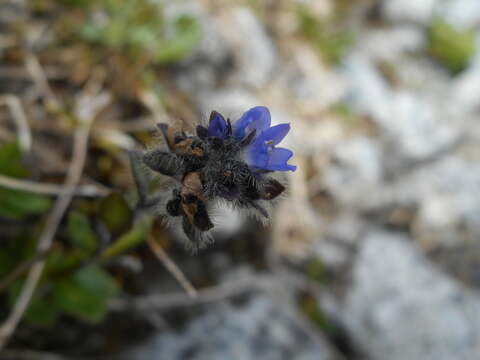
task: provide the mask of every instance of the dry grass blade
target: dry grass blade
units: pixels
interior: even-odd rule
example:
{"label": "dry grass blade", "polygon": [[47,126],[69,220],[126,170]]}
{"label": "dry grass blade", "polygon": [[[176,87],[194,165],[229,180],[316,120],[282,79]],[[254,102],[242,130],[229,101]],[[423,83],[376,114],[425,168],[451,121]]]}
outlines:
{"label": "dry grass blade", "polygon": [[198,292],[184,274],[164,250],[150,234],[147,238],[147,242],[149,246],[152,251],[182,287],[191,298],[195,298],[198,296]]}
{"label": "dry grass blade", "polygon": [[20,101],[17,96],[11,95],[4,95],[0,97],[0,104],[3,104],[8,107],[11,113],[12,117],[16,124],[18,135],[18,143],[21,150],[28,153],[31,149],[32,143],[32,138],[31,131],[29,126],[28,121]]}

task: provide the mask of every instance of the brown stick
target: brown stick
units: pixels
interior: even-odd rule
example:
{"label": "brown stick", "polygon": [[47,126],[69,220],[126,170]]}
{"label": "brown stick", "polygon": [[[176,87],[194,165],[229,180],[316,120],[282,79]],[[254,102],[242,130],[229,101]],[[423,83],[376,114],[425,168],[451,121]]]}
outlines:
{"label": "brown stick", "polygon": [[131,300],[119,299],[115,299],[110,305],[111,311],[119,311],[132,310],[149,312],[150,311],[160,311],[211,303],[221,301],[245,293],[269,288],[272,282],[271,277],[265,276],[249,276],[239,280],[223,283],[219,285],[204,289],[198,290],[196,298],[191,298],[182,293],[160,294],[154,294],[135,298]]}
{"label": "brown stick", "polygon": [[198,292],[180,269],[168,255],[157,241],[153,237],[152,235],[147,235],[147,242],[151,250],[165,267],[172,275],[186,292],[190,298],[195,298],[198,296]]}

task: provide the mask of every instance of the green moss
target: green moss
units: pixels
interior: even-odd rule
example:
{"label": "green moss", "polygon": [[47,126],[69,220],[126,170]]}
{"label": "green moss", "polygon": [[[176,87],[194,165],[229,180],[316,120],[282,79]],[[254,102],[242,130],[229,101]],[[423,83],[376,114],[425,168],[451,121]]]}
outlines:
{"label": "green moss", "polygon": [[430,55],[442,63],[454,74],[458,73],[465,69],[476,50],[475,39],[475,35],[474,31],[470,29],[464,30],[458,29],[441,19],[437,19],[433,21],[428,30],[428,38],[429,40],[428,51]]}
{"label": "green moss", "polygon": [[103,14],[106,18],[101,21],[96,20],[91,17],[87,23],[81,28],[80,34],[86,40],[105,47],[123,51],[135,58],[142,58],[155,63],[169,63],[174,62],[189,54],[201,36],[200,27],[194,18],[184,15],[171,19],[165,17],[159,5],[147,0],[102,0],[90,4],[89,9]]}
{"label": "green moss", "polygon": [[302,300],[300,306],[302,311],[315,325],[326,333],[330,335],[335,335],[337,332],[337,327],[331,322],[323,311],[319,307],[314,297],[307,295],[305,295]]}
{"label": "green moss", "polygon": [[320,282],[325,282],[328,278],[328,274],[324,264],[323,263],[320,259],[316,258],[308,262],[306,266],[306,272],[309,277],[314,280]]}
{"label": "green moss", "polygon": [[324,59],[331,63],[336,63],[341,59],[352,43],[354,38],[352,33],[342,28],[338,28],[334,26],[334,19],[323,20],[316,17],[310,13],[306,7],[300,7],[296,10],[300,25],[300,32],[317,50]]}

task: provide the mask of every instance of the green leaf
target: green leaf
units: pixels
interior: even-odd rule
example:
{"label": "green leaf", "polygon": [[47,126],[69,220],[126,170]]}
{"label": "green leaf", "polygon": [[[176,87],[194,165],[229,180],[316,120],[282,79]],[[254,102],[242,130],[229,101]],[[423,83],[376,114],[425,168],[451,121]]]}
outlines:
{"label": "green leaf", "polygon": [[[21,219],[28,215],[41,214],[45,212],[49,209],[51,202],[49,198],[45,196],[31,193],[4,188],[0,188],[0,217],[4,217],[10,219]],[[20,150],[16,142],[11,142],[5,144],[0,147],[0,173],[12,177],[23,177],[28,176],[28,172],[21,162],[21,155]]]}
{"label": "green leaf", "polygon": [[[60,308],[52,301],[51,292],[40,296],[35,294],[25,314],[26,320],[34,324],[44,326],[49,326],[53,325],[60,313]],[[24,280],[16,280],[8,289],[8,296],[7,301],[9,306],[12,307],[16,302],[24,285]]]}
{"label": "green leaf", "polygon": [[11,219],[21,219],[29,215],[43,214],[51,207],[51,201],[48,197],[41,195],[33,194],[21,191],[0,188],[0,217],[3,217]]}
{"label": "green leaf", "polygon": [[78,284],[81,284],[81,286],[93,294],[105,298],[110,297],[116,294],[118,289],[116,282],[110,274],[97,265],[91,265],[80,270],[75,273],[74,277]]}
{"label": "green leaf", "polygon": [[117,255],[133,248],[138,245],[145,240],[147,234],[150,230],[152,223],[152,217],[145,217],[137,222],[132,229],[118,238],[114,243],[104,250],[100,258],[104,261],[109,259]]}
{"label": "green leaf", "polygon": [[173,27],[175,31],[175,36],[170,40],[158,41],[156,60],[160,63],[167,63],[176,61],[189,54],[199,40],[201,36],[200,26],[198,24],[193,18],[186,16],[181,16],[174,22]]}
{"label": "green leaf", "polygon": [[71,276],[59,282],[55,287],[54,292],[55,302],[67,313],[83,321],[90,323],[99,323],[106,315],[108,300],[117,293],[118,287],[115,281],[106,271],[95,265],[91,265],[76,272]]}
{"label": "green leaf", "polygon": [[39,298],[34,298],[30,304],[25,314],[25,319],[33,324],[42,326],[47,327],[53,326],[60,314],[61,310],[54,301],[53,303],[51,296],[47,296],[49,295]]}
{"label": "green leaf", "polygon": [[19,147],[16,141],[12,142],[6,143],[0,147],[0,173],[8,176],[15,177],[25,177],[28,175],[28,171],[24,167],[21,162],[21,152]]}
{"label": "green leaf", "polygon": [[19,191],[0,188],[0,217],[5,217],[11,219],[21,219],[28,215],[44,214],[51,206],[51,200],[46,196]]}
{"label": "green leaf", "polygon": [[9,273],[14,267],[15,263],[14,258],[7,252],[9,251],[2,248],[2,251],[0,251],[0,277],[2,277]]}
{"label": "green leaf", "polygon": [[470,60],[475,53],[476,49],[475,36],[475,32],[470,29],[465,30],[456,28],[445,21],[441,19],[435,19],[428,30],[429,44],[428,50],[431,56],[439,60],[454,74],[459,72],[466,68]]}
{"label": "green leaf", "polygon": [[129,206],[125,200],[120,194],[116,193],[111,193],[106,197],[101,200],[99,206],[98,210],[98,214],[100,218],[112,233],[120,233],[124,231],[130,227],[133,219],[133,213]]}
{"label": "green leaf", "polygon": [[85,260],[85,254],[78,251],[79,250],[67,252],[60,248],[56,248],[51,250],[47,258],[46,263],[44,274],[45,278],[54,278],[62,275],[72,270],[79,266],[81,262]]}
{"label": "green leaf", "polygon": [[71,211],[68,216],[68,220],[67,227],[69,239],[70,243],[75,247],[79,249],[88,254],[92,253],[96,249],[97,245],[97,239],[95,234],[92,229],[88,217],[84,213],[77,211]]}
{"label": "green leaf", "polygon": [[152,62],[167,63],[178,60],[189,53],[200,38],[200,27],[194,18],[186,15],[178,17],[172,21],[164,16],[161,4],[146,0],[104,0],[96,2],[96,6],[101,8],[108,18],[108,22],[100,24],[91,21],[83,25],[80,34],[85,40],[125,52],[134,59],[146,58]]}
{"label": "green leaf", "polygon": [[106,300],[103,298],[89,293],[78,284],[71,281],[64,280],[56,285],[54,295],[55,301],[64,312],[88,323],[99,323],[103,318],[106,311]]}

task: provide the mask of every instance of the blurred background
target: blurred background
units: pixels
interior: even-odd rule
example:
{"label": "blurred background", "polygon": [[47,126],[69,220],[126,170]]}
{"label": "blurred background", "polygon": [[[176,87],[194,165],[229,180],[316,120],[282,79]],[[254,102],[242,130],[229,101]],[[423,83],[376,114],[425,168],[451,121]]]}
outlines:
{"label": "blurred background", "polygon": [[[480,106],[480,2],[476,0],[169,0],[0,0],[0,348],[0,359],[57,359],[275,360],[279,359],[474,360],[480,355],[480,122],[478,117]],[[259,105],[270,107],[274,123],[289,122],[293,129],[281,145],[293,149],[296,172],[288,174],[289,194],[278,204],[268,227],[223,209],[217,216],[222,223],[209,246],[192,255],[173,229],[167,229],[161,218],[131,210],[136,197],[127,150],[156,146],[155,123],[179,120],[192,127],[215,110],[235,120],[248,108]]]}

